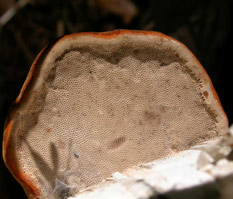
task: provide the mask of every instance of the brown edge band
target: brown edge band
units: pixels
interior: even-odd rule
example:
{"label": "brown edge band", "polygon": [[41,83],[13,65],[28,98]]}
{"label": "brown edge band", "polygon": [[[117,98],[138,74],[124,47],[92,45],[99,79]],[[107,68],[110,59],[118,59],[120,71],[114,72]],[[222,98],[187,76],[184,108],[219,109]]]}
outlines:
{"label": "brown edge band", "polygon": [[17,166],[15,159],[14,160],[15,154],[13,150],[15,146],[12,146],[11,137],[12,128],[13,124],[13,120],[14,114],[17,108],[24,99],[33,81],[33,76],[38,72],[40,64],[41,64],[49,51],[54,45],[56,41],[41,50],[33,62],[30,69],[25,81],[18,96],[15,101],[11,106],[9,110],[9,112],[5,121],[4,128],[3,136],[2,151],[3,159],[6,166],[13,176],[20,184],[23,188],[28,198],[32,198],[34,199],[39,198],[40,194],[40,192],[36,186],[34,186],[33,180],[29,179],[24,173],[20,172]]}
{"label": "brown edge band", "polygon": [[219,99],[218,95],[215,90],[212,82],[209,76],[204,68],[199,61],[191,51],[182,43],[170,37],[159,32],[148,31],[130,30],[114,30],[116,31],[102,32],[92,32],[76,33],[64,36],[58,39],[50,45],[43,49],[41,51],[37,56],[34,61],[32,65],[25,81],[17,98],[10,109],[8,116],[5,122],[4,128],[3,147],[3,158],[6,165],[14,177],[21,185],[24,189],[26,193],[29,198],[40,198],[40,192],[34,184],[32,180],[28,179],[25,174],[21,173],[15,164],[14,155],[12,150],[15,146],[10,146],[11,133],[13,122],[13,117],[14,113],[17,108],[27,95],[26,94],[30,87],[33,82],[34,77],[46,56],[53,46],[57,44],[61,41],[65,39],[75,39],[80,36],[90,36],[103,38],[110,39],[118,36],[124,34],[138,35],[159,36],[169,40],[175,41],[181,45],[191,54],[198,64],[207,78],[211,87],[213,94],[225,117],[227,121],[229,127],[229,122],[224,110]]}

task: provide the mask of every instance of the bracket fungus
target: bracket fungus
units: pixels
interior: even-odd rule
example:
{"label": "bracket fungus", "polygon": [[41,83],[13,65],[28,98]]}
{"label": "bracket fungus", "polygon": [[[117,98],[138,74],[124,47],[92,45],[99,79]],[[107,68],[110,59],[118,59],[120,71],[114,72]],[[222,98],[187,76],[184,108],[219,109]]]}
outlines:
{"label": "bracket fungus", "polygon": [[12,108],[6,121],[4,130],[3,153],[4,160],[8,168],[24,189],[29,198],[65,198],[70,194],[89,188],[105,179],[115,172],[120,172],[133,166],[168,156],[192,146],[225,134],[228,129],[228,121],[209,77],[204,69],[192,53],[181,43],[161,33],[140,31],[119,30],[114,32],[96,33],[83,33],[68,35],[61,38],[41,51],[33,63],[27,78]]}

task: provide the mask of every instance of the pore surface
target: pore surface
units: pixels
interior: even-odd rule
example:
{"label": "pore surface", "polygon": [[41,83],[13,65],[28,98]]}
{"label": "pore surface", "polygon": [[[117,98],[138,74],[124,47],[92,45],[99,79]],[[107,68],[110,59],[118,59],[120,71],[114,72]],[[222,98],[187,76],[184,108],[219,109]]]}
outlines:
{"label": "pore surface", "polygon": [[[37,181],[49,188],[45,192],[54,188],[56,179],[65,178],[66,183],[77,187],[77,189],[82,189],[99,182],[116,171],[122,171],[128,167],[157,159],[186,148],[215,136],[215,122],[213,117],[206,107],[197,82],[184,68],[186,61],[179,58],[177,54],[171,50],[150,47],[144,48],[128,44],[120,49],[106,46],[102,49],[100,46],[72,48],[57,58],[53,66],[48,72],[48,76],[44,83],[34,96],[38,107],[42,107],[33,113],[34,117],[20,117],[20,123],[28,125],[21,126],[21,132],[27,132],[26,138],[18,140],[18,151],[23,167],[30,168],[30,176],[41,176]],[[65,177],[60,174],[69,172]]]}

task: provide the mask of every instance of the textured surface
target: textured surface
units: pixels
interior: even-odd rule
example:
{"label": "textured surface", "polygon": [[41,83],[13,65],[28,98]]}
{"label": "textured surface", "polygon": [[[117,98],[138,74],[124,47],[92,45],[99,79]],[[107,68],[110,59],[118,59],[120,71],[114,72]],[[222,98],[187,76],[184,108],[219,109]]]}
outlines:
{"label": "textured surface", "polygon": [[[18,158],[17,169],[25,174],[41,192],[43,197],[51,197],[69,193],[62,193],[57,188],[62,182],[68,185],[67,190],[71,187],[74,193],[99,182],[117,171],[121,172],[130,167],[160,158],[188,148],[193,145],[226,133],[227,127],[227,121],[214,92],[210,81],[204,70],[190,52],[182,45],[160,34],[138,33],[131,33],[126,31],[126,33],[117,32],[103,35],[103,38],[92,36],[65,37],[53,47],[43,61],[36,69],[32,80],[25,91],[26,98],[17,98],[21,105],[14,113],[13,131],[10,143],[11,149]],[[111,39],[106,39],[112,34],[117,34]]]}
{"label": "textured surface", "polygon": [[[34,150],[43,152],[43,157],[50,166],[52,160],[49,154],[49,143],[53,143],[59,153],[60,169],[65,169],[68,154],[74,150],[80,155],[79,160],[72,155],[71,162],[72,170],[80,175],[80,182],[73,182],[79,187],[85,187],[97,182],[110,175],[114,171],[121,171],[130,166],[155,159],[179,150],[187,148],[193,144],[210,138],[216,135],[215,122],[204,108],[203,101],[196,85],[189,74],[183,72],[179,62],[172,61],[166,65],[161,66],[161,61],[155,58],[151,60],[147,56],[148,52],[138,54],[147,60],[140,60],[131,54],[118,59],[118,63],[113,64],[105,60],[87,52],[73,51],[66,54],[62,60],[57,63],[56,71],[52,71],[50,75],[55,76],[48,88],[45,100],[36,106],[43,107],[43,112],[29,118],[23,118],[19,121],[26,126],[18,133],[27,132],[27,141]],[[27,144],[18,139],[20,147],[22,164],[33,173],[37,170],[37,163],[31,155]],[[45,173],[48,177],[52,179],[54,173]],[[36,125],[31,126],[29,121],[36,122]],[[72,151],[69,143],[72,139]],[[38,96],[43,96],[43,90]],[[117,59],[115,55],[111,56]]]}
{"label": "textured surface", "polygon": [[[2,129],[9,107],[17,96],[32,62],[36,55],[45,45],[61,35],[60,28],[61,20],[63,23],[63,34],[69,34],[73,32],[100,31],[105,31],[123,27],[127,29],[156,30],[176,38],[186,44],[199,59],[209,74],[217,91],[230,122],[232,124],[232,106],[233,96],[230,92],[232,84],[231,72],[231,68],[228,63],[231,63],[231,50],[232,38],[231,13],[233,1],[223,0],[204,1],[200,0],[196,1],[172,1],[168,0],[162,1],[145,1],[131,0],[138,9],[138,15],[127,25],[123,24],[122,18],[112,13],[107,13],[97,6],[93,5],[94,1],[90,0],[84,1],[76,1],[70,0],[57,2],[56,0],[40,0],[38,1],[32,1],[24,8],[18,12],[15,16],[0,32],[1,53],[0,60],[0,125]],[[26,198],[22,189],[6,168],[1,157],[0,160],[0,198],[5,199]],[[9,4],[10,0],[0,0],[4,4]],[[123,10],[128,15],[127,9]]]}

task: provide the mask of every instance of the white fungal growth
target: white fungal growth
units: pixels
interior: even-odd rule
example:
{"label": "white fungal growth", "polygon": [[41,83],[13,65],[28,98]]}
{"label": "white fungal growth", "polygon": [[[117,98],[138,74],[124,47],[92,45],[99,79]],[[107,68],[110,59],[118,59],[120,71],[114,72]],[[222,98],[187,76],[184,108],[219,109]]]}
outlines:
{"label": "white fungal growth", "polygon": [[47,197],[50,199],[65,199],[71,196],[72,196],[72,191],[77,188],[77,186],[71,185],[69,182],[69,177],[72,177],[79,178],[79,176],[77,172],[74,172],[69,170],[67,171],[61,172],[62,174],[55,180],[54,185],[52,189],[50,189],[49,194]]}
{"label": "white fungal growth", "polygon": [[51,194],[51,195],[56,196],[60,199],[64,199],[71,195],[71,193],[72,187],[67,184],[64,182],[58,179],[57,179],[55,183],[55,186]]}

